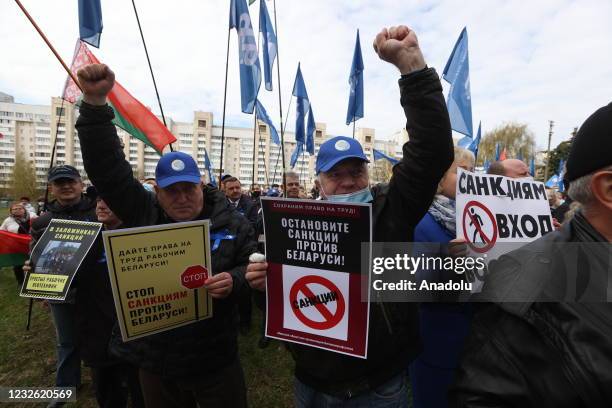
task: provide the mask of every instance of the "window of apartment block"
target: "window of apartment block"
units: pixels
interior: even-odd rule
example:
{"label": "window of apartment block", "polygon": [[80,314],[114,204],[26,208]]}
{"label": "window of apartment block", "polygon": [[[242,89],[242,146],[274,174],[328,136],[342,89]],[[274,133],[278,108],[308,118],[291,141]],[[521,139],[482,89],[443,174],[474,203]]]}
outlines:
{"label": "window of apartment block", "polygon": [[206,120],[198,120],[198,127],[201,127],[206,128],[207,124]]}
{"label": "window of apartment block", "polygon": [[321,138],[322,136],[322,132],[321,130],[317,130],[316,132],[316,136],[317,138]]}
{"label": "window of apartment block", "polygon": [[371,141],[372,137],[368,135],[366,136],[365,137],[365,142],[367,143],[371,143]]}
{"label": "window of apartment block", "polygon": [[56,108],[56,115],[59,116],[64,116],[65,114],[65,108],[57,107]]}
{"label": "window of apartment block", "polygon": [[261,133],[265,133],[266,131],[266,126],[264,125],[259,125],[259,132]]}

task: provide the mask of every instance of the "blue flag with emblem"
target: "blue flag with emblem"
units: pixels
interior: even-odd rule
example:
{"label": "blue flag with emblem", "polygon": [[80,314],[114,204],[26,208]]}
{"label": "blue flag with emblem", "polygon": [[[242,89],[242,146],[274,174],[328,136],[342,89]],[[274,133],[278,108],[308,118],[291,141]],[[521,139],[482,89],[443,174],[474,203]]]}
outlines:
{"label": "blue flag with emblem", "polygon": [[375,161],[381,159],[387,160],[388,161],[392,164],[394,165],[400,162],[398,161],[400,160],[391,157],[376,149],[373,149],[373,158]]}
{"label": "blue flag with emblem", "polygon": [[[306,88],[302,74],[300,64],[298,64],[292,95],[296,97],[296,120],[295,135],[297,144],[302,144],[301,149],[306,145],[306,149],[311,155],[314,154],[314,132],[316,127],[314,117]],[[307,129],[305,129],[305,122],[307,118]]]}
{"label": "blue flag with emblem", "polygon": [[564,185],[563,181],[565,170],[565,162],[562,158],[559,163],[558,170],[557,169],[558,181],[558,191],[560,192],[564,192]]}
{"label": "blue flag with emblem", "polygon": [[548,181],[546,181],[545,186],[549,188],[551,188],[558,184],[559,180],[559,176],[555,174],[554,175],[550,177]]}
{"label": "blue flag with emblem", "polygon": [[349,77],[350,91],[348,109],[347,108],[346,124],[348,125],[352,122],[356,121],[364,116],[364,96],[363,73],[364,67],[360,43],[359,30],[357,30],[356,40],[351,69]]}
{"label": "blue flag with emblem", "polygon": [[277,55],[277,40],[271,20],[268,11],[266,4],[266,0],[260,0],[259,30],[263,35],[263,60],[265,88],[269,91],[273,90],[272,81],[272,72],[275,59]]}
{"label": "blue flag with emblem", "polygon": [[80,39],[85,42],[97,48],[99,48],[100,39],[103,27],[102,20],[101,0],[78,0],[79,30]]}
{"label": "blue flag with emblem", "polygon": [[[277,145],[280,145],[280,139],[277,131],[271,120],[268,115],[265,109],[258,99],[256,102],[256,112],[257,118],[263,121],[269,127],[270,131],[271,141]],[[266,0],[261,0],[264,1]]]}
{"label": "blue flag with emblem", "polygon": [[236,28],[239,39],[240,86],[241,90],[241,109],[243,113],[253,113],[257,96],[261,82],[261,72],[258,55],[257,44],[250,18],[249,11],[245,0],[231,0],[229,24],[230,29]]}
{"label": "blue flag with emblem", "polygon": [[471,97],[469,75],[468,40],[467,29],[464,27],[456,43],[444,69],[442,76],[450,85],[450,88],[447,103],[452,129],[465,135],[472,137],[473,133],[472,116]]}
{"label": "blue flag with emblem", "polygon": [[296,146],[296,147],[293,153],[292,154],[290,161],[290,167],[293,169],[295,166],[300,155],[302,154],[303,150],[303,143],[297,141]]}
{"label": "blue flag with emblem", "polygon": [[214,171],[213,171],[211,162],[210,162],[208,154],[206,149],[204,149],[204,162],[208,176],[210,184],[211,184],[216,187],[217,185],[216,179],[214,175]]}
{"label": "blue flag with emblem", "polygon": [[530,172],[531,176],[535,177],[535,160],[533,156],[530,161]]}

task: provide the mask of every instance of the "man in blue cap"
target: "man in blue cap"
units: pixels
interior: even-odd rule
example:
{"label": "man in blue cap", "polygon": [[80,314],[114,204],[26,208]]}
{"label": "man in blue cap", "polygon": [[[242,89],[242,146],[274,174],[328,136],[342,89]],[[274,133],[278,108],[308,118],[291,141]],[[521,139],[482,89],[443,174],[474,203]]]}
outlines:
{"label": "man in blue cap", "polygon": [[244,378],[237,351],[236,302],[244,290],[248,290],[244,275],[250,254],[256,251],[253,229],[245,219],[230,207],[224,194],[215,188],[203,184],[196,162],[190,155],[180,152],[165,153],[157,163],[155,193],[148,191],[134,178],[131,166],[126,160],[112,121],[114,115],[111,107],[106,104],[106,97],[114,85],[114,74],[106,65],[94,64],[78,70],[79,80],[84,92],[77,125],[84,165],[90,179],[107,205],[124,223],[125,227],[145,226],[204,219],[211,221],[211,241],[217,240],[219,244],[212,252],[212,270],[215,274],[204,283],[213,298],[214,313],[212,318],[165,332],[125,343],[116,335],[111,342],[111,351],[140,368],[140,379],[146,407],[246,407],[246,392]]}
{"label": "man in blue cap", "polygon": [[[393,169],[393,174],[389,184],[369,187],[368,159],[358,141],[342,136],[332,138],[321,145],[316,160],[317,186],[323,200],[350,203],[372,203],[373,227],[373,240],[377,242],[412,242],[414,229],[429,208],[440,180],[453,161],[453,147],[449,117],[440,82],[435,70],[426,66],[414,31],[405,26],[386,28],[376,36],[374,47],[380,58],[395,65],[400,71],[401,104],[405,111],[410,139],[403,147],[403,158]],[[295,401],[298,408],[311,408],[332,406],[353,407],[399,407],[408,406],[404,367],[420,352],[417,305],[413,303],[372,303],[370,310],[369,337],[367,359],[361,359],[302,345],[288,344],[296,363]],[[251,287],[265,291],[266,262],[249,264],[246,277]]]}

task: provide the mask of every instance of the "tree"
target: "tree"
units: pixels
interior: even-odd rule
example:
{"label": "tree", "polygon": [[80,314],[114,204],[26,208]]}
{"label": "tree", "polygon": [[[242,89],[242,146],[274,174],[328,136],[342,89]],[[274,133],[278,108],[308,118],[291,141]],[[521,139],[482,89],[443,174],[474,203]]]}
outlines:
{"label": "tree", "polygon": [[561,160],[567,161],[569,154],[571,146],[571,140],[565,141],[560,143],[555,149],[551,150],[549,157],[549,177],[553,175],[558,173],[559,164]]}
{"label": "tree", "polygon": [[33,163],[25,159],[22,153],[17,153],[13,170],[12,179],[10,185],[10,193],[15,200],[23,196],[27,196],[34,200],[37,196],[38,191],[36,181],[36,175]]}
{"label": "tree", "polygon": [[478,154],[478,165],[482,165],[485,160],[495,161],[495,152],[497,143],[499,143],[501,150],[506,149],[507,158],[517,158],[520,156],[526,163],[533,156],[535,143],[533,134],[528,128],[526,124],[511,122],[497,127],[493,130],[486,133],[483,137],[480,144]]}

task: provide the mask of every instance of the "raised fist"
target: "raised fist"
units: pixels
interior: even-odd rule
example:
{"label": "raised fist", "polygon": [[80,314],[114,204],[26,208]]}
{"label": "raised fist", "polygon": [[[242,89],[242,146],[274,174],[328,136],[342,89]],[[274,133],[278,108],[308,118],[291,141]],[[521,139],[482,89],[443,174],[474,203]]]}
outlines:
{"label": "raised fist", "polygon": [[115,76],[108,66],[101,64],[90,64],[78,70],[77,74],[79,82],[83,91],[83,100],[87,103],[93,105],[102,105],[106,104],[106,97],[113,87]]}
{"label": "raised fist", "polygon": [[402,75],[423,69],[426,65],[421,51],[418,42],[415,32],[403,25],[395,27],[384,28],[376,37],[373,44],[375,50],[381,59],[393,64],[399,69]]}

